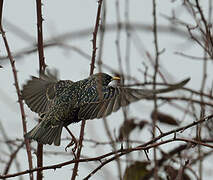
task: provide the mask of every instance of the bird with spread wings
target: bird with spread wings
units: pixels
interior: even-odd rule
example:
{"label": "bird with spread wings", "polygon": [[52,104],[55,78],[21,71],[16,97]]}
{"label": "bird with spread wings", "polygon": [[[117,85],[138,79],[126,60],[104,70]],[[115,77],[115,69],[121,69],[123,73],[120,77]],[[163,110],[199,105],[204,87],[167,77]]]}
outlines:
{"label": "bird with spread wings", "polygon": [[75,82],[68,80],[58,80],[56,75],[47,71],[47,75],[43,75],[39,78],[32,76],[23,87],[22,93],[22,97],[25,101],[25,102],[31,110],[39,114],[42,119],[43,120],[24,136],[30,139],[34,139],[40,143],[45,144],[50,144],[54,143],[58,147],[60,144],[62,128],[67,126],[72,123],[90,119],[101,118],[109,115],[113,112],[118,111],[121,107],[129,105],[131,103],[147,98],[154,98],[156,94],[164,93],[176,90],[182,88],[189,80],[189,78],[179,83],[172,85],[167,88],[153,90],[145,89],[140,89],[116,86],[114,87],[108,84],[112,81],[121,79],[118,77],[113,77],[104,73],[97,73],[85,79]]}

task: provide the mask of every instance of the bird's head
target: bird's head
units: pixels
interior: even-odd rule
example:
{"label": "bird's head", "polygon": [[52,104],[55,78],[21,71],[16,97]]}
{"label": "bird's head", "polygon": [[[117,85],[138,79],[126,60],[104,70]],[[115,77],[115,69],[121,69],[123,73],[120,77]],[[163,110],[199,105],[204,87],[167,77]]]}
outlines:
{"label": "bird's head", "polygon": [[118,77],[113,77],[105,73],[96,73],[98,74],[94,74],[93,77],[95,78],[96,82],[100,83],[102,86],[107,86],[111,81],[116,80],[120,80],[120,78]]}

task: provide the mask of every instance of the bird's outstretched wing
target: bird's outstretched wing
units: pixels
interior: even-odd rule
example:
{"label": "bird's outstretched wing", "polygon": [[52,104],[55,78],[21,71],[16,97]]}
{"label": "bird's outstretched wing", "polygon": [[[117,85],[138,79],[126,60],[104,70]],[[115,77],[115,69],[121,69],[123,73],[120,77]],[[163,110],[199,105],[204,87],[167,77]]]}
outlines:
{"label": "bird's outstretched wing", "polygon": [[[67,83],[64,82],[66,81],[58,81],[57,74],[58,73],[53,73],[49,71],[47,71],[47,74],[43,75],[39,78],[32,76],[30,80],[26,81],[28,82],[23,86],[22,94],[22,98],[26,101],[25,102],[31,110],[37,113],[43,114],[43,113],[47,112],[48,109],[50,105],[54,99],[57,93],[59,93]],[[71,83],[72,83],[72,81],[68,81]]]}
{"label": "bird's outstretched wing", "polygon": [[131,103],[146,98],[153,98],[156,94],[169,92],[180,88],[184,86],[189,80],[190,79],[187,79],[179,83],[172,85],[167,88],[160,89],[156,90],[140,89],[136,89],[121,87],[116,87],[108,86],[102,87],[101,94],[101,95],[96,94],[92,96],[88,102],[83,104],[80,108],[78,115],[79,119],[91,119],[104,117],[116,111],[121,107],[126,106]]}

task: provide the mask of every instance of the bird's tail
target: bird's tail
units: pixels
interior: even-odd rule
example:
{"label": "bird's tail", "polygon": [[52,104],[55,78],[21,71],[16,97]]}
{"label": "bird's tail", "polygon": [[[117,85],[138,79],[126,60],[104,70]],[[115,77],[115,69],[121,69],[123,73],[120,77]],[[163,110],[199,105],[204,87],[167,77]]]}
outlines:
{"label": "bird's tail", "polygon": [[54,142],[55,145],[58,146],[60,145],[61,135],[62,130],[63,126],[63,122],[57,125],[54,125],[54,126],[47,122],[49,120],[43,120],[37,125],[29,132],[25,134],[25,137],[31,139],[33,139],[39,142],[40,143],[44,144],[48,144],[50,145]]}

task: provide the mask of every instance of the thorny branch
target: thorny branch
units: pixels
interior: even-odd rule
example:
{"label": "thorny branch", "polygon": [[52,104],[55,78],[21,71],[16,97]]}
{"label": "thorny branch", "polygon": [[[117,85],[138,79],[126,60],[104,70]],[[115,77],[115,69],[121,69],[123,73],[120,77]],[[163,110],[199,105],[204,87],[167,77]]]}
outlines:
{"label": "thorny branch", "polygon": [[[92,39],[93,47],[91,63],[90,71],[90,75],[92,75],[95,67],[95,60],[97,47],[96,46],[97,36],[99,25],[100,18],[101,14],[101,9],[103,0],[99,0],[98,3],[98,8],[97,13],[95,26],[93,34],[93,41]],[[85,119],[84,121],[83,119],[82,122],[80,131],[80,135],[79,140],[77,153],[76,158],[77,160],[79,159],[80,159],[81,152],[84,135],[84,131],[86,123]],[[77,163],[75,163],[71,179],[74,180],[76,180],[75,179],[77,175],[79,162],[77,161],[75,162]]]}
{"label": "thorny branch", "polygon": [[[25,134],[27,132],[26,121],[26,117],[25,115],[23,102],[21,98],[21,95],[18,80],[17,71],[15,65],[15,60],[14,60],[10,50],[9,45],[7,40],[6,35],[3,29],[2,19],[3,9],[3,0],[1,0],[0,3],[0,22],[0,30],[4,43],[10,62],[13,74],[15,85],[16,90],[18,98],[18,101],[21,113],[22,121],[23,130],[23,134]],[[25,142],[27,153],[28,161],[29,165],[29,169],[31,169],[33,168],[32,161],[31,149],[30,145],[29,140],[25,138]],[[33,175],[34,174],[30,173],[30,179],[33,180]]]}
{"label": "thorny branch", "polygon": [[[154,0],[152,1],[153,7],[153,31],[154,37],[155,55],[155,64],[154,68],[153,83],[153,88],[155,91],[156,87],[156,81],[158,72],[159,62],[159,55],[158,40],[157,23],[156,6],[156,0]],[[154,159],[155,165],[154,176],[155,180],[158,180],[158,172],[157,155],[156,148],[154,148]],[[152,118],[153,128],[152,130],[153,136],[154,139],[156,135],[156,127],[157,117],[155,114],[154,117]],[[157,112],[158,107],[157,104],[157,99],[155,95],[154,100],[154,112]]]}
{"label": "thorny branch", "polygon": [[[8,178],[17,176],[30,173],[36,171],[42,170],[53,169],[61,168],[68,165],[78,162],[79,162],[100,161],[110,156],[114,155],[113,157],[103,162],[102,163],[98,168],[99,169],[106,164],[119,157],[131,152],[138,151],[147,150],[154,147],[171,142],[178,141],[182,141],[189,142],[195,144],[199,144],[210,148],[213,149],[213,145],[208,144],[198,141],[191,139],[181,138],[177,138],[175,135],[174,138],[156,143],[155,142],[169,135],[179,133],[177,132],[182,132],[192,127],[210,120],[212,120],[213,116],[213,115],[209,115],[209,116],[194,122],[182,127],[163,133],[156,137],[141,145],[137,146],[133,148],[128,148],[126,149],[122,148],[119,150],[112,152],[93,158],[80,159],[76,159],[62,163],[56,164],[57,165],[48,166],[40,168],[35,168],[31,170],[28,170],[12,174],[5,175],[1,176],[0,174],[0,179]],[[93,172],[93,173],[97,172],[97,167]],[[92,173],[90,173],[89,177],[91,177]]]}
{"label": "thorny branch", "polygon": [[[38,50],[39,62],[39,75],[41,75],[45,73],[45,69],[46,67],[44,55],[43,38],[43,29],[42,24],[43,20],[42,15],[42,1],[40,0],[36,0],[37,18],[37,37],[38,41],[37,46]],[[37,167],[43,167],[43,145],[39,143],[38,142],[37,149]],[[42,171],[37,171],[37,180],[42,180],[43,178]],[[38,121],[41,122],[41,119]]]}

